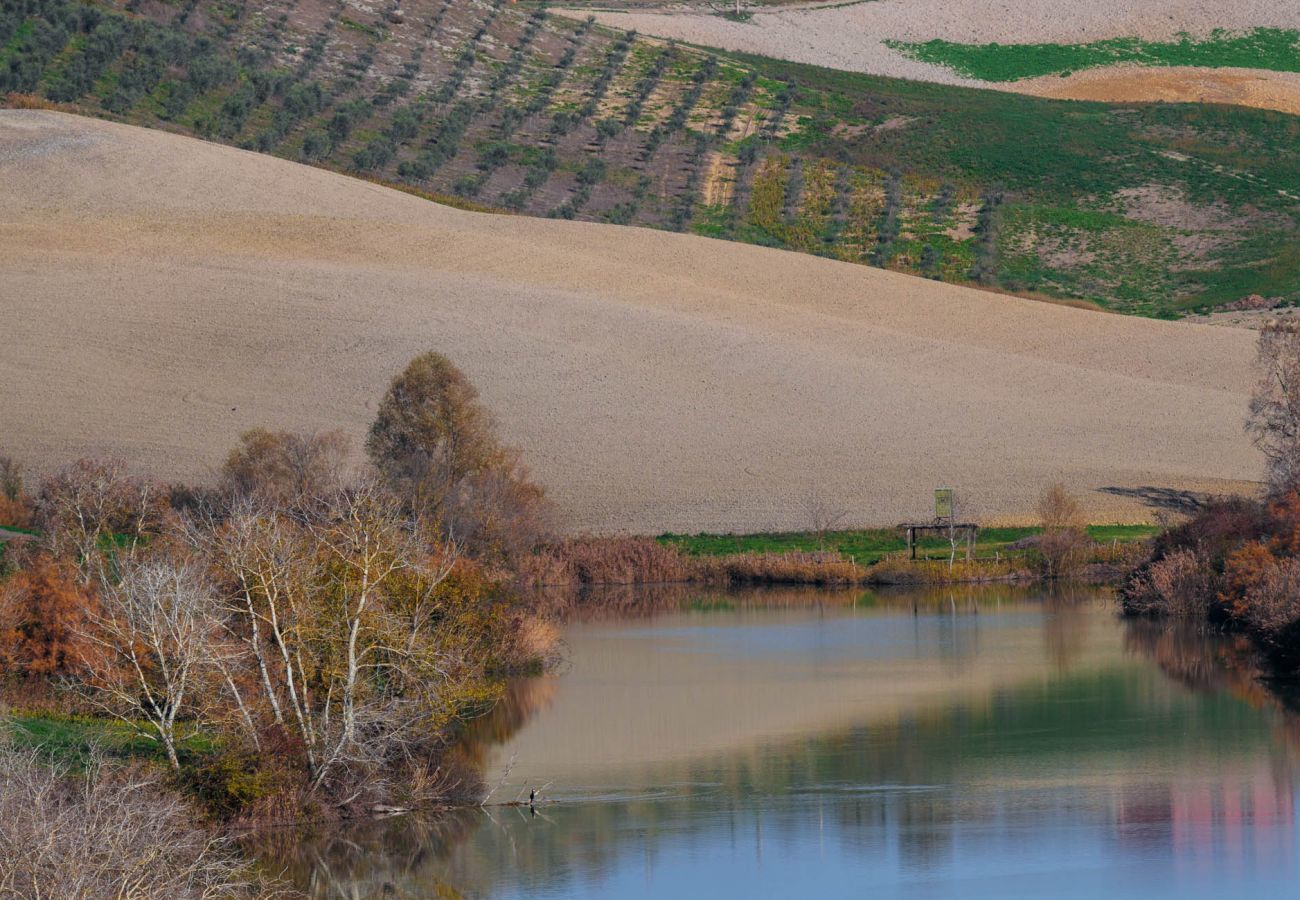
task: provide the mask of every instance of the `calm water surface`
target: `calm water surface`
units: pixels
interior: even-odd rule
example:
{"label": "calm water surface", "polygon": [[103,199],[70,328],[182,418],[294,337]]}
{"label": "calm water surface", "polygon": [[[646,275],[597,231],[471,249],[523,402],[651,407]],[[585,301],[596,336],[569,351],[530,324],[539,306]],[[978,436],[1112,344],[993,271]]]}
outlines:
{"label": "calm water surface", "polygon": [[494,801],[512,800],[541,785],[553,802],[536,811],[501,806],[434,819],[406,817],[318,833],[283,833],[266,853],[315,896],[670,897],[949,896],[1154,897],[1298,896],[1296,722],[1234,659],[1241,651],[1228,639],[1120,621],[1109,595],[1080,589],[1049,596],[997,588],[893,595],[823,592],[677,595],[654,603],[658,614],[570,625],[566,632],[568,662],[560,673],[516,683],[496,713],[476,725],[469,753],[484,764]]}

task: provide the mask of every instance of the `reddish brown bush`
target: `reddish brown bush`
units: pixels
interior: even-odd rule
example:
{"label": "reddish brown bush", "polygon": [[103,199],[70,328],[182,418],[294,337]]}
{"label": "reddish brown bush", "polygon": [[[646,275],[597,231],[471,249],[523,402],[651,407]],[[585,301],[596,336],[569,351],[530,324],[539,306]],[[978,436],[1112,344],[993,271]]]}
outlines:
{"label": "reddish brown bush", "polygon": [[0,526],[10,526],[18,528],[29,528],[34,523],[34,511],[30,501],[25,495],[16,499],[0,496]]}
{"label": "reddish brown bush", "polygon": [[1242,552],[1232,557],[1231,576],[1238,594],[1232,610],[1250,630],[1261,636],[1275,636],[1300,619],[1300,559],[1266,556],[1250,548],[1243,548]]}
{"label": "reddish brown bush", "polygon": [[1189,521],[1170,529],[1158,537],[1153,546],[1153,559],[1158,560],[1179,550],[1190,550],[1199,554],[1213,566],[1220,567],[1225,556],[1247,541],[1261,539],[1267,532],[1267,517],[1261,503],[1244,498],[1231,498],[1211,503]]}
{"label": "reddish brown bush", "polygon": [[1300,492],[1290,490],[1269,502],[1265,508],[1266,529],[1272,537],[1272,542],[1277,552],[1288,555],[1300,555]]}
{"label": "reddish brown bush", "polygon": [[1217,603],[1222,581],[1205,557],[1191,550],[1178,550],[1148,565],[1133,575],[1122,590],[1122,601],[1125,612],[1132,615],[1206,618]]}
{"label": "reddish brown bush", "polygon": [[791,552],[787,553],[749,553],[699,559],[697,563],[701,580],[736,584],[801,584],[834,585],[860,584],[867,578],[867,569],[852,562],[834,552]]}
{"label": "reddish brown bush", "polygon": [[0,455],[0,526],[6,525],[20,527],[30,527],[33,519],[33,510],[31,499],[24,491],[23,466],[11,457]]}
{"label": "reddish brown bush", "polygon": [[0,586],[0,659],[9,673],[27,675],[51,675],[66,674],[78,667],[94,649],[83,636],[87,619],[97,607],[97,601],[92,591],[78,583],[74,570],[42,553]]}
{"label": "reddish brown bush", "polygon": [[10,92],[4,96],[4,102],[7,107],[15,109],[61,110],[76,109],[70,104],[58,104],[36,95],[24,93]]}
{"label": "reddish brown bush", "polygon": [[528,586],[558,586],[562,585],[671,583],[692,580],[697,574],[693,561],[678,549],[645,537],[572,538],[544,548],[522,562],[520,580]]}
{"label": "reddish brown bush", "polygon": [[1235,620],[1244,621],[1248,616],[1246,597],[1268,570],[1279,561],[1264,541],[1251,541],[1229,554],[1225,561],[1222,600],[1227,614]]}

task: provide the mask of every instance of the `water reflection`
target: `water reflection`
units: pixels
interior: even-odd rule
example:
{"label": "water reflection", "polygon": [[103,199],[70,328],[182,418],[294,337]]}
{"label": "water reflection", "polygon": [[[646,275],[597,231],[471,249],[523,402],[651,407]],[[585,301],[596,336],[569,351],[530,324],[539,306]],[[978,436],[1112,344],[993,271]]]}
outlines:
{"label": "water reflection", "polygon": [[518,683],[495,714],[476,724],[468,752],[505,799],[547,780],[562,801],[533,814],[503,807],[435,818],[411,817],[303,833],[268,841],[262,852],[316,896],[553,895],[708,896],[911,895],[1214,895],[1289,889],[1296,873],[1295,721],[1245,668],[1247,648],[1223,636],[1118,621],[1106,594],[1080,587],[1043,594],[1000,587],[918,592],[625,592],[619,620],[591,614],[598,604],[569,601],[568,671]]}

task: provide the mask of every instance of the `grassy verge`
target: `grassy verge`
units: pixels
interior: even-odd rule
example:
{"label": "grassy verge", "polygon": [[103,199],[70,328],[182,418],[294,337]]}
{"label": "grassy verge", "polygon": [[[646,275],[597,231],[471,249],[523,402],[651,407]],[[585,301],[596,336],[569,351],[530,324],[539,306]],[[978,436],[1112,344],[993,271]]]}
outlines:
{"label": "grassy verge", "polygon": [[[111,757],[154,762],[165,765],[166,761],[161,745],[140,735],[123,723],[111,719],[81,715],[68,715],[46,710],[13,711],[7,719],[9,739],[19,748],[39,748],[59,760],[74,763],[87,759],[92,751],[97,749]],[[202,755],[213,750],[212,743],[196,736],[184,742],[183,749],[192,755]]]}
{"label": "grassy verge", "polygon": [[[906,550],[905,536],[897,528],[832,531],[822,539],[812,532],[765,533],[740,535],[708,534],[663,534],[658,537],[659,543],[675,547],[692,556],[723,556],[760,553],[770,554],[825,551],[837,553],[860,564],[872,564]],[[981,528],[975,554],[980,557],[1024,555],[1024,551],[1012,549],[1013,543],[1040,533],[1041,529],[1033,527]],[[1088,526],[1089,537],[1099,543],[1141,541],[1158,533],[1158,527],[1151,525],[1115,525]],[[923,559],[947,559],[951,548],[944,538],[926,535],[918,544],[918,556]]]}
{"label": "grassy verge", "polygon": [[1217,30],[1207,37],[1198,39],[1184,34],[1177,41],[1153,42],[1132,38],[1117,38],[1082,44],[964,44],[938,40],[921,43],[887,42],[892,47],[917,60],[946,67],[962,75],[990,82],[1006,82],[1046,75],[1066,75],[1082,69],[1125,63],[1155,66],[1237,67],[1291,72],[1300,71],[1300,31],[1285,29],[1259,28],[1243,34]]}

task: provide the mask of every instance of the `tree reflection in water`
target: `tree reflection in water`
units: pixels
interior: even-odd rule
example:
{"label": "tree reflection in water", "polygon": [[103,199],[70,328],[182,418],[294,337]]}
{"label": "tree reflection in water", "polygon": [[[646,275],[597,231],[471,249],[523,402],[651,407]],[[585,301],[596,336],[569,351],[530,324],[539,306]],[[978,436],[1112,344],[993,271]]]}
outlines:
{"label": "tree reflection in water", "polygon": [[[815,629],[808,660],[773,659],[773,678],[819,678],[827,691],[861,691],[844,658],[822,652],[855,624],[893,636],[887,649],[901,660],[928,659],[948,689],[804,734],[753,739],[723,751],[673,753],[624,771],[603,771],[534,818],[527,810],[502,807],[259,835],[256,852],[316,897],[433,896],[452,889],[472,894],[599,894],[695,881],[762,893],[905,884],[918,879],[965,879],[989,870],[1023,878],[1026,857],[1075,870],[1083,859],[1097,863],[1070,883],[1076,892],[1115,888],[1107,879],[1138,866],[1174,880],[1197,859],[1206,886],[1219,868],[1294,876],[1296,719],[1256,677],[1243,643],[1211,632],[1119,620],[1105,591],[1066,587],[1048,592],[986,587],[917,592],[626,590],[609,597],[555,598],[554,608],[597,631],[574,630],[574,656],[591,653],[591,639],[664,641],[664,653],[704,653],[709,638],[738,629]],[[595,677],[575,663],[575,672],[515,682],[497,709],[467,729],[464,760],[494,778],[523,732],[549,728],[571,679]],[[1024,657],[1009,677],[985,683],[990,658],[1011,651]],[[619,683],[613,695],[635,704],[636,686]],[[1028,629],[1038,641],[1007,642],[1004,635]],[[581,756],[581,741],[565,745]]]}

